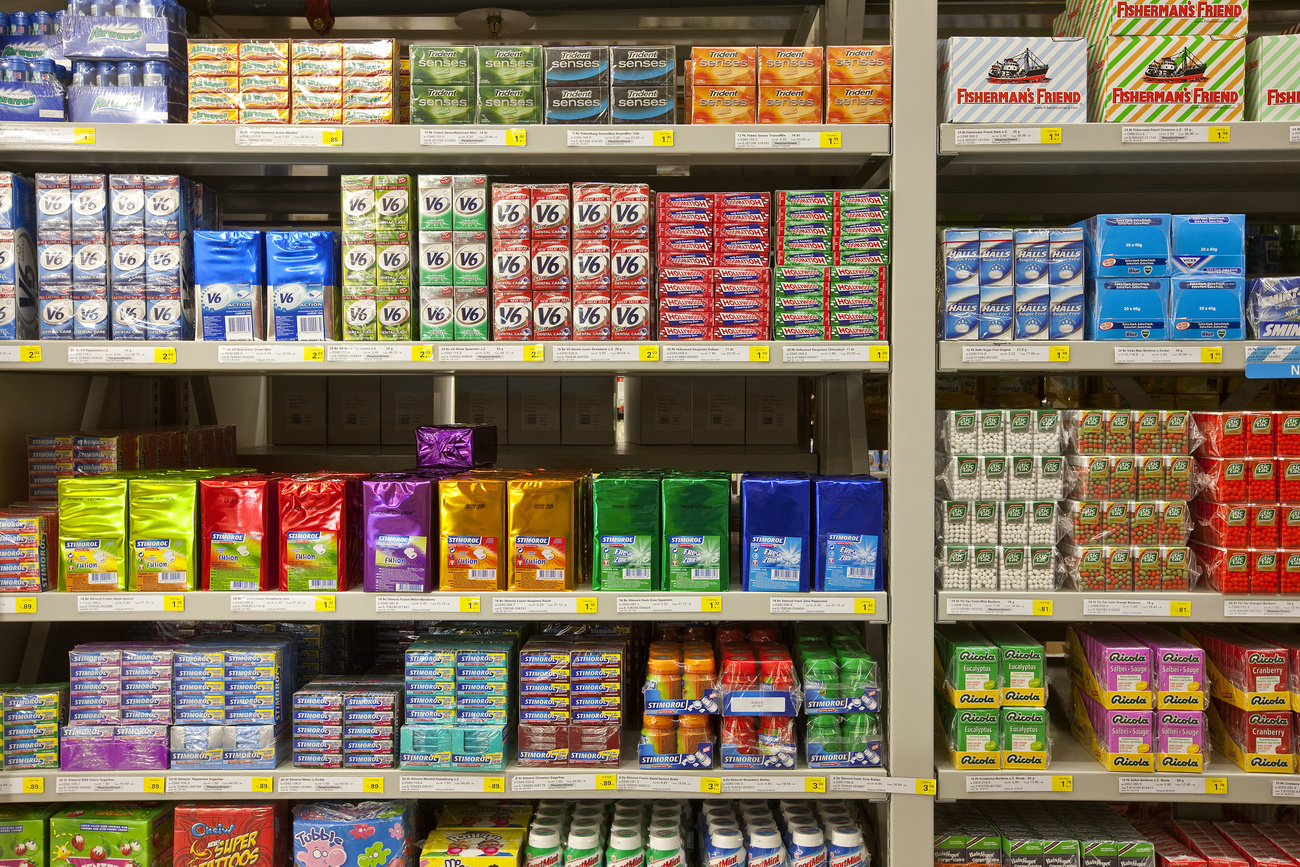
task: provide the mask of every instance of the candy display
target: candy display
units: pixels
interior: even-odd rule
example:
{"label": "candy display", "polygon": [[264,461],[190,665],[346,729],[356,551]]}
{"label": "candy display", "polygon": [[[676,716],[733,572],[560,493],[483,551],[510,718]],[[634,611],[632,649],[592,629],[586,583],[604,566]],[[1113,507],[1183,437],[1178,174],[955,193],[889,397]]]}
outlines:
{"label": "candy display", "polygon": [[220,859],[227,858],[258,867],[281,863],[287,858],[290,835],[286,802],[178,803],[174,813],[175,830],[173,856],[175,867],[219,867]]}
{"label": "candy display", "polygon": [[168,867],[173,864],[174,817],[172,804],[126,802],[77,804],[60,810],[49,818],[49,844],[52,855],[49,861],[50,867],[73,867],[89,858],[103,864],[110,858],[130,859],[144,867]]}
{"label": "candy display", "polygon": [[1182,847],[1165,836],[1152,842],[1153,832],[1141,826],[1136,829],[1107,805],[1069,802],[1049,803],[1018,802],[1012,803],[989,802],[979,803],[956,802],[936,805],[934,856],[937,863],[979,863],[990,854],[996,855],[1004,847],[1014,853],[1043,853],[1069,860],[1080,860],[1082,852],[1123,852],[1125,860],[1146,867],[1165,862],[1163,856]]}
{"label": "candy display", "polygon": [[58,733],[59,727],[68,722],[70,701],[67,684],[37,684],[29,686],[5,686],[0,694],[0,730],[4,744],[3,764],[6,771],[22,771],[58,768],[60,759]]}
{"label": "candy display", "polygon": [[5,804],[0,807],[0,827],[5,828],[0,833],[0,852],[7,858],[11,856],[24,859],[37,867],[48,867],[50,860],[49,835],[49,819],[60,811],[59,805],[39,805]]}
{"label": "candy display", "polygon": [[616,638],[531,638],[519,653],[519,762],[521,766],[617,767],[624,714],[624,683],[629,663],[626,641]]}
{"label": "candy display", "polygon": [[417,843],[413,801],[386,801],[298,803],[292,810],[292,847],[295,862],[309,863],[313,861],[351,863],[368,867],[399,867],[414,860]]}
{"label": "candy display", "polygon": [[410,175],[343,175],[342,180],[342,324],[344,340],[375,341],[410,341],[413,335],[412,323],[415,249],[413,205],[415,193]]}
{"label": "candy display", "polygon": [[322,768],[391,768],[397,765],[399,722],[403,712],[403,693],[401,679],[395,678],[349,679],[345,677],[322,677],[314,680],[292,695],[293,759],[295,767]]}

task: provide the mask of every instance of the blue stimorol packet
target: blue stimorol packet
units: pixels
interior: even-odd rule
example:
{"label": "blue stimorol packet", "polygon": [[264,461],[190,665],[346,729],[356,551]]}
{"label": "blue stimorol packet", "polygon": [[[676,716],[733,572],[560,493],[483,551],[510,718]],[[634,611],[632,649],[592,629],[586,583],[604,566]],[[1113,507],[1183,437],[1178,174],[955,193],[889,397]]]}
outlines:
{"label": "blue stimorol packet", "polygon": [[743,562],[743,586],[745,590],[766,591],[808,592],[811,588],[812,544],[809,536],[811,521],[811,481],[805,473],[751,474],[743,475],[741,482],[741,554]]}
{"label": "blue stimorol packet", "polygon": [[330,231],[311,230],[307,231],[270,231],[266,233],[266,279],[271,316],[270,339],[278,341],[315,341],[336,339],[338,331],[337,317],[338,273],[336,263],[339,259],[340,239],[338,234]]}
{"label": "blue stimorol packet", "polygon": [[882,554],[884,482],[869,476],[822,476],[813,480],[813,496],[814,590],[839,591],[875,591],[883,588]]}
{"label": "blue stimorol packet", "polygon": [[199,315],[198,339],[216,341],[255,340],[263,338],[263,233],[259,231],[194,231],[194,263]]}

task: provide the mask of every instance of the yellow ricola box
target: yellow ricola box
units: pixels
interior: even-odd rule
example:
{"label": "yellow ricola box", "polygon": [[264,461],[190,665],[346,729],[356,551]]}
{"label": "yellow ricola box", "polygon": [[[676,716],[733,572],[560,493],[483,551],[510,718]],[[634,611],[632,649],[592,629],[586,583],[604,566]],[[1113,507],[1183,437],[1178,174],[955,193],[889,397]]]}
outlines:
{"label": "yellow ricola box", "polygon": [[1117,36],[1089,46],[1090,86],[1090,122],[1142,123],[1182,123],[1242,121],[1244,115],[1245,39],[1210,36]]}
{"label": "yellow ricola box", "polygon": [[1069,0],[1066,11],[1054,21],[1054,35],[1085,36],[1090,43],[1118,35],[1198,35],[1245,36],[1247,31],[1248,1],[1220,3],[1212,2],[1136,2],[1132,0]]}
{"label": "yellow ricola box", "polygon": [[439,828],[428,835],[419,860],[420,867],[517,867],[521,860],[526,832],[523,828],[471,829]]}

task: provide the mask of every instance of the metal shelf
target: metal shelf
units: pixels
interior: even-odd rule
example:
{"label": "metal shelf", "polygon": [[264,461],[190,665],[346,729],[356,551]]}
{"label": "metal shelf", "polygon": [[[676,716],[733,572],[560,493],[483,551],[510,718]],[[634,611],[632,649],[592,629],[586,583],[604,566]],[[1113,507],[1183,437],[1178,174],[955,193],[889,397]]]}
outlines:
{"label": "metal shelf", "polygon": [[159,771],[81,772],[52,771],[0,774],[0,802],[40,803],[82,799],[113,801],[179,797],[189,800],[226,799],[238,797],[287,799],[363,795],[370,798],[429,797],[475,798],[509,794],[537,796],[578,794],[585,798],[643,797],[654,793],[703,797],[788,793],[800,797],[853,797],[870,800],[886,800],[880,784],[887,775],[883,768],[828,770],[773,770],[639,771],[635,755],[623,760],[616,772],[610,769],[508,767],[504,772],[462,773],[388,769],[369,771],[296,769],[289,760],[273,771]]}
{"label": "metal shelf", "polygon": [[788,621],[801,618],[882,623],[888,620],[888,596],[885,592],[784,594],[741,591],[737,588],[720,594],[672,593],[626,593],[581,589],[572,593],[509,592],[404,594],[366,593],[356,589],[338,593],[239,593],[201,591],[172,594],[142,593],[104,594],[55,592],[0,598],[0,623],[166,620],[207,620],[380,621],[416,618],[434,620],[530,619],[620,621],[688,617],[693,620],[724,621]]}
{"label": "metal shelf", "polygon": [[[1282,796],[1293,799],[1294,795],[1274,795],[1274,781],[1285,781],[1294,787],[1296,780],[1294,775],[1247,773],[1217,752],[1204,774],[1170,775],[1138,774],[1131,775],[1105,770],[1070,733],[1056,730],[1053,734],[1051,763],[1045,771],[1030,773],[1019,771],[964,771],[953,768],[946,754],[936,750],[936,765],[939,799],[1143,801],[1242,803],[1272,803]],[[1174,790],[1120,791],[1121,780],[1137,780],[1136,786],[1152,789],[1162,785],[1180,787]],[[1226,780],[1226,794],[1209,794],[1208,780]],[[1070,778],[1068,791],[1061,780],[1053,790],[1053,779]],[[1180,790],[1185,786],[1191,787],[1191,791]]]}
{"label": "metal shelf", "polygon": [[682,374],[686,373],[787,374],[843,371],[883,373],[889,369],[888,343],[859,341],[625,343],[617,342],[510,343],[506,342],[385,343],[341,342],[314,344],[264,342],[225,343],[194,341],[161,343],[114,341],[0,341],[0,372],[184,374],[213,373],[245,375],[259,373],[310,374],[450,373],[477,374],[531,373],[536,374]]}
{"label": "metal shelf", "polygon": [[1212,590],[1201,589],[1187,592],[1147,593],[1082,593],[1071,590],[1043,592],[993,591],[986,592],[939,590],[936,595],[938,621],[1096,622],[1105,621],[1134,623],[1149,622],[1183,623],[1194,622],[1250,623],[1255,622],[1293,622],[1300,618],[1300,596],[1225,595]]}
{"label": "metal shelf", "polygon": [[[776,126],[770,125],[679,125],[652,128],[672,131],[671,146],[570,147],[567,133],[629,134],[629,126],[524,125],[507,129],[523,131],[526,144],[477,146],[421,145],[423,130],[451,130],[455,133],[505,133],[507,126],[348,126],[328,128],[342,131],[340,144],[332,146],[239,146],[237,126],[172,124],[149,125],[146,136],[139,125],[123,124],[13,124],[0,127],[0,157],[6,166],[47,168],[148,166],[151,170],[197,168],[207,172],[216,166],[321,165],[344,169],[377,169],[425,163],[445,168],[466,168],[480,171],[529,166],[653,168],[663,165],[744,165],[778,167],[802,165],[856,170],[889,155],[892,129],[885,124]],[[764,147],[737,149],[736,133],[811,133],[812,147],[791,148]],[[74,144],[73,130],[94,130],[87,144]],[[839,147],[823,146],[821,133],[839,133]],[[37,130],[58,141],[31,141]],[[326,127],[285,127],[290,130],[325,131]]]}
{"label": "metal shelf", "polygon": [[[1212,376],[1244,373],[1248,350],[1258,345],[1281,346],[1282,342],[1259,343],[1236,341],[1209,342],[1173,341],[964,341],[944,340],[939,342],[938,369],[942,372],[990,372],[1031,375],[1064,375],[1089,372],[1106,372],[1118,375],[1192,373]],[[1135,355],[1137,362],[1117,362],[1116,349]],[[1065,346],[1068,360],[1055,361],[1052,349]],[[1211,362],[1210,347],[1221,350],[1221,362]]]}

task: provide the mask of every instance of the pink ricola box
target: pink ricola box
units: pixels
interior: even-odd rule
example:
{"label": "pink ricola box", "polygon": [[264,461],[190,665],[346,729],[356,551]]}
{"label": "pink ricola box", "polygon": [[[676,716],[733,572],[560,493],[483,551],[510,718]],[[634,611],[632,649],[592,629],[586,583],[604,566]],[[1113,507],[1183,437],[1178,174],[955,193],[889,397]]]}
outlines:
{"label": "pink ricola box", "polygon": [[1150,757],[1154,750],[1154,723],[1153,712],[1148,710],[1113,710],[1107,709],[1087,695],[1076,689],[1075,700],[1084,702],[1090,723],[1101,747],[1109,754],[1141,754]]}
{"label": "pink ricola box", "polygon": [[1156,708],[1198,710],[1203,709],[1206,698],[1205,688],[1206,680],[1204,649],[1161,628],[1147,625],[1124,626],[1124,631],[1152,650],[1152,687],[1157,694]]}
{"label": "pink ricola box", "polygon": [[1155,750],[1157,754],[1187,755],[1196,755],[1203,758],[1207,749],[1205,714],[1200,711],[1165,710],[1152,711],[1155,739]]}
{"label": "pink ricola box", "polygon": [[1073,631],[1078,637],[1084,653],[1084,658],[1101,688],[1107,692],[1149,690],[1152,679],[1152,649],[1115,626],[1098,624],[1072,627]]}

